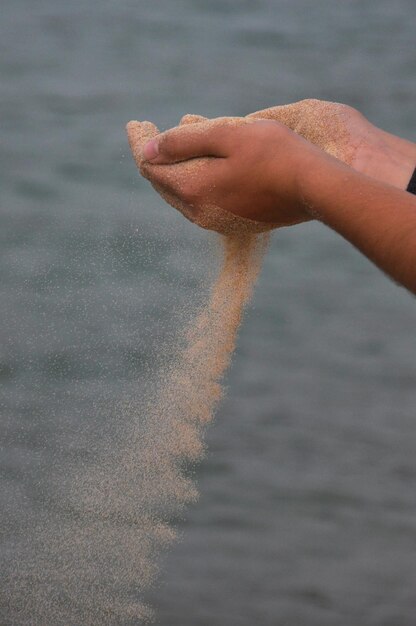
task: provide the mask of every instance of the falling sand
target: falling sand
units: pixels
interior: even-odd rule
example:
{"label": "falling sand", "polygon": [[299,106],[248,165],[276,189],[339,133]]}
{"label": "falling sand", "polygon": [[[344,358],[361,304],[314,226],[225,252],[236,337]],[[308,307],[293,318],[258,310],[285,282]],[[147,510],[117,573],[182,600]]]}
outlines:
{"label": "falling sand", "polygon": [[[152,612],[142,601],[143,594],[157,577],[160,551],[170,545],[177,535],[171,522],[180,515],[185,505],[196,500],[198,494],[190,472],[193,463],[202,458],[204,451],[203,435],[205,426],[212,418],[222,392],[221,381],[231,357],[244,306],[250,297],[268,243],[268,232],[274,225],[243,219],[208,205],[196,217],[176,198],[167,195],[159,189],[166,200],[202,227],[220,231],[223,244],[223,263],[207,300],[190,323],[176,354],[162,370],[157,380],[157,387],[133,404],[123,406],[119,419],[122,424],[117,441],[110,441],[104,452],[87,467],[69,472],[59,496],[58,511],[55,515],[40,514],[34,529],[29,526],[19,545],[10,547],[13,558],[1,582],[0,605],[6,608],[4,624],[23,625],[86,626],[135,624],[152,619]],[[150,122],[131,122],[128,126],[129,141],[138,166],[149,179],[152,174],[142,161],[141,150],[145,142],[159,132]],[[176,177],[197,176],[204,158],[172,167],[172,175]],[[183,120],[183,126],[203,119],[187,115]],[[236,118],[228,123],[251,123],[251,120]]]}
{"label": "falling sand", "polygon": [[155,387],[133,405],[123,407],[118,420],[123,421],[116,441],[109,441],[104,453],[86,467],[71,469],[65,479],[61,474],[57,481],[60,485],[54,505],[58,512],[39,514],[35,527],[29,527],[18,545],[12,546],[13,558],[1,581],[0,606],[8,608],[3,622],[16,626],[26,624],[80,626],[136,624],[152,620],[152,612],[142,601],[143,595],[157,576],[160,550],[169,546],[176,536],[172,521],[180,515],[185,505],[196,500],[198,494],[189,470],[204,454],[203,433],[221,397],[221,380],[230,360],[244,305],[249,298],[267,245],[268,235],[261,224],[230,215],[218,217],[219,228],[223,230],[224,257],[222,266],[205,304],[199,308],[183,337],[176,354],[161,370]]}

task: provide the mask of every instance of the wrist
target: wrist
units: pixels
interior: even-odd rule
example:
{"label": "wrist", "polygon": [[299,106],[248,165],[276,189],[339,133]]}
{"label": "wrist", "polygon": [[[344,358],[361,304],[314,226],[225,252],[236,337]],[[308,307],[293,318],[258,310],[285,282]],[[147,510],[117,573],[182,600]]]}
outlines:
{"label": "wrist", "polygon": [[350,165],[359,172],[400,189],[405,190],[413,173],[416,166],[416,145],[408,141],[377,129],[377,141],[372,140],[370,143],[363,143],[358,147],[353,161]]}
{"label": "wrist", "polygon": [[308,216],[308,219],[323,219],[320,209],[326,196],[331,193],[336,192],[336,188],[339,183],[333,184],[339,174],[338,170],[341,169],[351,170],[351,168],[345,165],[337,159],[318,149],[314,149],[313,153],[309,152],[304,154],[302,161],[297,170],[296,182],[297,194],[300,209]]}

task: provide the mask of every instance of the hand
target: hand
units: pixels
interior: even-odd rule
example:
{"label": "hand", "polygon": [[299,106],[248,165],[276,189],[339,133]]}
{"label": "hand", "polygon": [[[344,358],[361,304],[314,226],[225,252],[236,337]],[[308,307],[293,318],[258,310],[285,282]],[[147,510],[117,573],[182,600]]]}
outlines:
{"label": "hand", "polygon": [[293,104],[274,107],[250,114],[249,118],[277,120],[284,124],[331,155],[353,167],[358,172],[402,189],[406,188],[416,164],[416,146],[412,143],[382,130],[373,125],[357,110],[347,105],[311,99],[307,99]]}
{"label": "hand", "polygon": [[[358,172],[394,186],[405,190],[416,165],[416,145],[408,141],[381,130],[372,124],[357,110],[347,105],[314,99],[307,99],[290,104],[272,107],[249,114],[248,118],[275,120],[282,123],[329,154],[352,167]],[[190,123],[204,120],[198,116],[186,115],[180,123]]]}
{"label": "hand", "polygon": [[213,206],[243,218],[267,223],[275,227],[297,223],[311,219],[305,208],[299,189],[298,177],[311,159],[318,162],[329,158],[320,150],[278,122],[265,120],[249,120],[242,118],[220,118],[215,120],[185,124],[163,133],[146,143],[142,137],[135,140],[133,134],[138,132],[137,122],[130,123],[128,131],[132,148],[141,171],[164,196],[173,204],[172,199],[179,199],[182,208],[186,207],[187,217],[199,223],[201,216]]}

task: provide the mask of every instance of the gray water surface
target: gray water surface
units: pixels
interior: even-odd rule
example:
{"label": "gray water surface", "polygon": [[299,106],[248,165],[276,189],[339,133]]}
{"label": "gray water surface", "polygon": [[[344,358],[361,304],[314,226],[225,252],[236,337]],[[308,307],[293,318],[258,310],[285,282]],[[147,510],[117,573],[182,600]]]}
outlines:
{"label": "gray water surface", "polygon": [[[155,377],[161,346],[167,346],[186,317],[187,304],[198,304],[216,262],[215,237],[182,220],[138,176],[127,145],[123,126],[130,119],[152,119],[163,129],[176,124],[181,114],[240,115],[264,107],[311,97],[351,103],[384,129],[415,140],[416,50],[414,39],[414,5],[412,1],[233,0],[101,0],[2,0],[0,27],[0,239],[0,349],[1,415],[0,496],[2,556],[10,558],[14,542],[40,510],[47,510],[49,486],[65,463],[81,464],[114,432],[123,416],[113,408],[139,397],[146,381]],[[309,224],[275,233],[227,381],[228,394],[208,435],[209,454],[197,471],[201,500],[190,508],[181,526],[183,537],[168,553],[160,583],[149,596],[162,626],[411,626],[416,623],[416,351],[414,298],[386,278],[347,243],[321,225]],[[0,625],[18,626],[22,623],[5,605],[0,606]]]}

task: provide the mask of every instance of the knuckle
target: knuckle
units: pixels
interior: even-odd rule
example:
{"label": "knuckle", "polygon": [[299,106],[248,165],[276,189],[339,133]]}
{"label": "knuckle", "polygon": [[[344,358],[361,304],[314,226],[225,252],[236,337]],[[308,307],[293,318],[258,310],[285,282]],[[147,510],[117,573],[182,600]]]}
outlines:
{"label": "knuckle", "polygon": [[276,120],[270,120],[270,123],[262,124],[260,130],[261,136],[265,142],[269,138],[271,131],[277,137],[283,139],[290,134],[290,130],[287,126],[280,122]]}
{"label": "knuckle", "polygon": [[199,115],[193,114],[186,114],[181,118],[180,123],[180,125],[186,125],[196,123],[198,123],[206,120],[207,118],[204,117]]}
{"label": "knuckle", "polygon": [[360,111],[353,107],[349,105],[341,105],[344,112],[350,116],[355,118],[358,119],[365,119],[365,117]]}
{"label": "knuckle", "polygon": [[296,103],[298,106],[303,108],[306,107],[311,108],[315,108],[320,107],[328,103],[325,102],[325,101],[314,98],[306,98]]}

